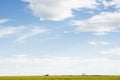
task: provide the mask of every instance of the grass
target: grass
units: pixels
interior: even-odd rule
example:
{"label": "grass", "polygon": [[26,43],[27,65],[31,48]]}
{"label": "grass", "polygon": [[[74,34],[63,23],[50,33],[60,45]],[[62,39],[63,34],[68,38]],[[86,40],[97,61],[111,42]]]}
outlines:
{"label": "grass", "polygon": [[0,76],[0,80],[120,80],[120,76]]}

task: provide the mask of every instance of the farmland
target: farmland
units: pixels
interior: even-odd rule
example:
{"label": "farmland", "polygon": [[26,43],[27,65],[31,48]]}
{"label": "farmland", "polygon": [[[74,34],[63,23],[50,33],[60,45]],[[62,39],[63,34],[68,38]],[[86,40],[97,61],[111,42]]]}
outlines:
{"label": "farmland", "polygon": [[0,76],[0,80],[120,80],[120,76]]}

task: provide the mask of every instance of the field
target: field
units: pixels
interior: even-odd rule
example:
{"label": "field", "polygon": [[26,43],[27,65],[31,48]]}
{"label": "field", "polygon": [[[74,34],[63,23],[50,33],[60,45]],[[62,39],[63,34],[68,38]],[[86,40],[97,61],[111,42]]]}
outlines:
{"label": "field", "polygon": [[0,76],[0,80],[120,80],[120,76]]}

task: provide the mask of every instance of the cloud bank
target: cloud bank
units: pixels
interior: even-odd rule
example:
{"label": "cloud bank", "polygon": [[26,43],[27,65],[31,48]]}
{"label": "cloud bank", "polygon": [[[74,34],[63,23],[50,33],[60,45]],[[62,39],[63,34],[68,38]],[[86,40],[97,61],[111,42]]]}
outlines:
{"label": "cloud bank", "polygon": [[[58,75],[62,74],[60,75],[66,75],[64,74],[70,75],[75,74],[73,75],[77,74],[75,75],[81,75],[83,72],[87,74],[91,74],[95,75],[104,74],[119,74],[120,71],[119,66],[120,68],[119,60],[114,60],[107,58],[91,58],[85,59],[85,58],[83,59],[71,57],[49,57],[45,58],[41,57],[42,58],[38,57],[33,57],[25,55],[26,56],[22,55],[23,56],[19,55],[15,56],[17,55],[14,56],[7,58],[8,57],[4,58],[0,58],[0,69],[3,69],[0,71],[0,75],[42,75],[47,74]],[[9,69],[8,67],[9,65]]]}

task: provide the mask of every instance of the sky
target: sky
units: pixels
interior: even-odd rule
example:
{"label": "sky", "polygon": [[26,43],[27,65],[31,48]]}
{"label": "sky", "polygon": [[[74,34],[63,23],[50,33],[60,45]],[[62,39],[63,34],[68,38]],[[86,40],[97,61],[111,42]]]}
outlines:
{"label": "sky", "polygon": [[54,75],[80,75],[84,73],[88,75],[120,75],[120,57],[119,59],[120,53],[120,36],[119,38],[120,32],[120,0],[0,0],[0,75],[43,75],[47,74]]}

